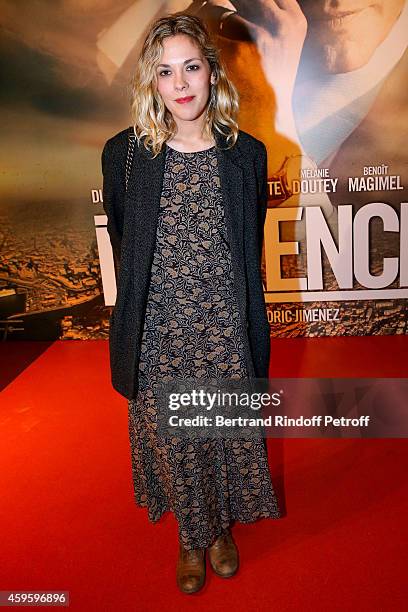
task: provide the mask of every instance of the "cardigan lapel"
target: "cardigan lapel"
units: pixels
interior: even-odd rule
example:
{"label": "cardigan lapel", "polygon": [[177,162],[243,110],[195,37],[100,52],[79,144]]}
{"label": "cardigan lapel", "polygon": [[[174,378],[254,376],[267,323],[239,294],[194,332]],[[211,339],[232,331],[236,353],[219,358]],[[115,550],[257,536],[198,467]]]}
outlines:
{"label": "cardigan lapel", "polygon": [[[135,223],[132,230],[135,247],[134,262],[137,281],[136,287],[141,289],[140,282],[147,287],[149,281],[160,205],[160,198],[163,184],[165,157],[165,148],[153,159],[142,143],[138,146],[136,141],[132,168],[129,178],[127,193],[127,204],[131,207]],[[225,137],[216,132],[216,138],[217,146],[216,150],[221,189],[224,205],[226,227],[229,235],[234,277],[239,309],[245,322],[247,312],[245,263],[243,229],[244,224],[243,167],[238,142],[230,149],[225,149],[226,143]]]}
{"label": "cardigan lapel", "polygon": [[240,152],[239,139],[231,149],[224,148],[226,144],[225,138],[217,133],[216,139],[218,145],[216,149],[221,189],[224,205],[225,221],[229,237],[237,301],[241,314],[242,320],[246,322],[247,318],[247,293],[245,267],[244,236],[244,174],[242,165],[243,161]]}

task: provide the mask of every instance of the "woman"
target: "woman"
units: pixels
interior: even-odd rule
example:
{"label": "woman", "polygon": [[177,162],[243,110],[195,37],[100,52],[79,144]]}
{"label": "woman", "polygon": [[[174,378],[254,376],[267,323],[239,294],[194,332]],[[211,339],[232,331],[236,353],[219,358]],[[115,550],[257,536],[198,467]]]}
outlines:
{"label": "woman", "polygon": [[264,144],[237,128],[238,95],[227,75],[202,20],[182,12],[157,20],[150,28],[142,49],[133,82],[132,105],[136,142],[126,190],[127,129],[108,140],[101,155],[104,178],[103,197],[118,280],[117,297],[110,325],[110,354],[113,387],[129,400],[129,430],[135,498],[137,505],[147,507],[150,521],[156,522],[165,511],[172,510],[178,523],[179,545],[177,583],[182,592],[193,593],[204,585],[206,548],[214,571],[223,578],[234,574],[238,567],[238,552],[230,530],[231,521],[251,522],[263,517],[278,518],[280,514],[271,480],[264,440],[159,437],[157,430],[157,404],[153,389],[158,382],[181,378],[267,378],[269,359],[269,331],[260,272],[263,227],[266,211],[266,150]]}

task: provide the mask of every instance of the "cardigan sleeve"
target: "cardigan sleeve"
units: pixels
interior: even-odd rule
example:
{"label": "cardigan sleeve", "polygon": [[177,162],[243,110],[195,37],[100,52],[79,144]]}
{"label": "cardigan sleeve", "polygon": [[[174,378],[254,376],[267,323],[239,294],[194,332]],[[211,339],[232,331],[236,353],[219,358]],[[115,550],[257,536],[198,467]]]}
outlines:
{"label": "cardigan sleeve", "polygon": [[116,277],[118,278],[120,265],[121,244],[123,229],[124,205],[126,193],[125,192],[125,165],[126,161],[118,147],[114,147],[114,144],[110,138],[105,144],[101,156],[101,160],[103,179],[103,207],[107,217],[107,230],[109,235],[113,253],[114,264]]}

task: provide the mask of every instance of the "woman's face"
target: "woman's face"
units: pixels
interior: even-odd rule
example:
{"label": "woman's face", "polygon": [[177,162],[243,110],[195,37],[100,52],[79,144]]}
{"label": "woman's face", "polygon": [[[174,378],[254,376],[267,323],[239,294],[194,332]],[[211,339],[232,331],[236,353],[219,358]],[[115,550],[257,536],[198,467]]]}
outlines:
{"label": "woman's face", "polygon": [[210,91],[210,85],[214,80],[209,64],[192,38],[184,34],[178,34],[164,39],[162,56],[159,64],[156,69],[157,73],[157,87],[166,107],[172,115],[177,125],[181,122],[190,122],[199,119],[205,110],[209,99]]}

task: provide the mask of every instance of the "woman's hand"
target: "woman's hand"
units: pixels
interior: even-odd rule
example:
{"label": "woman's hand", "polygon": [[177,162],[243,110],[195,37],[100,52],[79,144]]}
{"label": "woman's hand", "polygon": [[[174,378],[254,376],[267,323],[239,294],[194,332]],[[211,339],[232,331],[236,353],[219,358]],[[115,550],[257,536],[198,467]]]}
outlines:
{"label": "woman's hand", "polygon": [[276,129],[280,132],[297,141],[298,137],[293,117],[292,104],[293,91],[303,46],[307,31],[307,21],[296,0],[233,0],[232,3],[238,13],[228,19],[238,19],[248,30],[257,48],[260,58],[265,77],[275,94],[277,111],[276,122]]}
{"label": "woman's hand", "polygon": [[260,55],[265,76],[275,93],[278,105],[283,104],[287,113],[287,104],[292,101],[292,97],[301,54],[307,31],[307,21],[296,0],[249,0],[234,0],[233,4],[236,8],[240,17],[251,23],[251,31]]}

